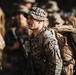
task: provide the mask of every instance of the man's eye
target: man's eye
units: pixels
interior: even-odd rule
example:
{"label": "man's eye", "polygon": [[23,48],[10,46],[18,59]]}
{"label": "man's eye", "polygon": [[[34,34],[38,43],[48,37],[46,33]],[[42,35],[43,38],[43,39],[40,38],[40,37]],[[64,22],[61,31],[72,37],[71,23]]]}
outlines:
{"label": "man's eye", "polygon": [[33,16],[29,16],[28,14],[27,18],[31,20],[34,20]]}
{"label": "man's eye", "polygon": [[30,19],[35,19],[32,17],[30,17]]}

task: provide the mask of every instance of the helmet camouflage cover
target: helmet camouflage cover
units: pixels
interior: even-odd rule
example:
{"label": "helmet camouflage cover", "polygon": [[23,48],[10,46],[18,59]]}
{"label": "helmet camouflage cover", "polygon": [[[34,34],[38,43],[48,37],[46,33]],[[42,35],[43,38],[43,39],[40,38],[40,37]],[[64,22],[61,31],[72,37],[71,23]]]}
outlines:
{"label": "helmet camouflage cover", "polygon": [[31,14],[32,15],[34,19],[39,20],[48,20],[46,16],[45,10],[42,9],[38,7],[32,7],[28,14]]}

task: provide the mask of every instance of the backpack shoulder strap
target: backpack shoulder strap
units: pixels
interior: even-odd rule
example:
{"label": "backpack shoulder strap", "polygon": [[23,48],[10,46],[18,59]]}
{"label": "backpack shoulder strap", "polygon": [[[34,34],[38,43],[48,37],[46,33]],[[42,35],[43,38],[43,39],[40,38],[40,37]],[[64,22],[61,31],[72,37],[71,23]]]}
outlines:
{"label": "backpack shoulder strap", "polygon": [[55,34],[56,36],[55,31],[54,29],[50,29],[50,30],[55,38],[56,37]]}
{"label": "backpack shoulder strap", "polygon": [[39,46],[41,46],[44,42],[44,35],[47,31],[48,30],[50,29],[48,28],[43,28],[43,29],[39,37]]}
{"label": "backpack shoulder strap", "polygon": [[52,33],[55,38],[56,38],[56,34],[54,29],[49,28],[45,28],[45,30],[43,30],[39,37],[39,46],[41,46],[44,42],[44,37],[43,37],[46,32],[49,31]]}
{"label": "backpack shoulder strap", "polygon": [[46,30],[43,30],[40,35],[39,38],[39,46],[42,46],[44,42],[44,37],[43,37]]}

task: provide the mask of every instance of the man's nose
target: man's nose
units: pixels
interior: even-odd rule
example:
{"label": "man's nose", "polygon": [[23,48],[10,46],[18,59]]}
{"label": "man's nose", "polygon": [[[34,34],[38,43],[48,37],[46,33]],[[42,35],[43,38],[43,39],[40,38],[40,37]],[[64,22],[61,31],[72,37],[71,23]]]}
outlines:
{"label": "man's nose", "polygon": [[30,22],[30,19],[28,17],[27,22]]}

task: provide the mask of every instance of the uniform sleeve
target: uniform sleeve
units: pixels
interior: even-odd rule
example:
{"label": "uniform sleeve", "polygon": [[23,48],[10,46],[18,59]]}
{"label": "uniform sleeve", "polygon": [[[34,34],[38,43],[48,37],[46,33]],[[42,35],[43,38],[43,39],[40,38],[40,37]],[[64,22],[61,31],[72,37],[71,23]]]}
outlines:
{"label": "uniform sleeve", "polygon": [[44,43],[45,51],[47,56],[49,68],[49,75],[60,75],[62,67],[62,62],[60,54],[60,52],[56,38],[53,36],[51,32],[47,31],[44,35],[45,41],[44,39]]}

